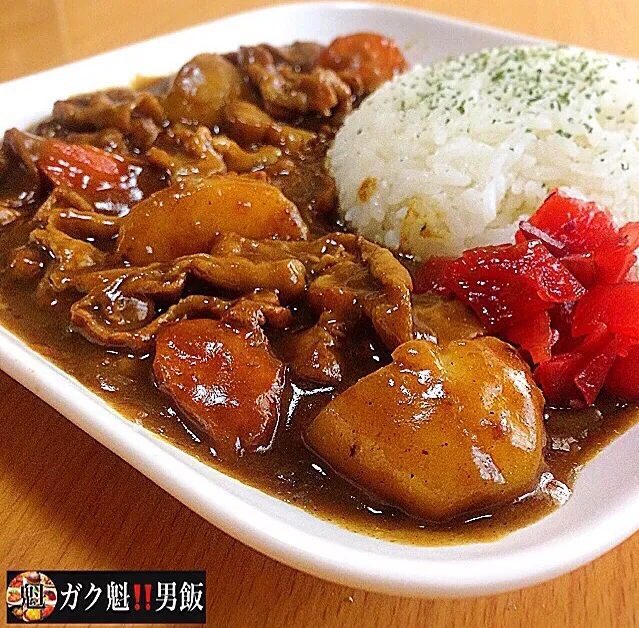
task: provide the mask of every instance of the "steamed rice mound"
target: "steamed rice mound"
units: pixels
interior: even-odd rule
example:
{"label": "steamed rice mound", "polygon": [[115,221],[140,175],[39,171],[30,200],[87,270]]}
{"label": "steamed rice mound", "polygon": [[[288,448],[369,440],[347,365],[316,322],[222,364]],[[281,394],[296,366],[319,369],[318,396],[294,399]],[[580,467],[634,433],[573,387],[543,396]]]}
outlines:
{"label": "steamed rice mound", "polygon": [[355,231],[386,246],[422,258],[434,254],[457,255],[469,247],[511,241],[520,221],[535,211],[553,188],[606,205],[620,224],[639,218],[639,63],[573,47],[526,47],[498,48],[447,60],[428,67],[417,67],[379,89],[348,117],[327,157],[338,186],[341,216]]}

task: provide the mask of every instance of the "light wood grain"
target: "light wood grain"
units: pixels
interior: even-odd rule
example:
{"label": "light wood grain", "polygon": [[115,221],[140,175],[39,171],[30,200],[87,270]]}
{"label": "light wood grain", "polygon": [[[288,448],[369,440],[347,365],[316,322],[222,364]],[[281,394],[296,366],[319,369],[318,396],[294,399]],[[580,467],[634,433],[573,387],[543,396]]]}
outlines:
{"label": "light wood grain", "polygon": [[[0,569],[206,569],[208,574],[209,620],[213,626],[435,626],[639,626],[639,534],[587,567],[543,585],[500,596],[457,601],[401,599],[358,591],[320,581],[265,558],[205,522],[2,373],[0,378]],[[0,1],[0,80],[5,80],[230,13],[271,3],[260,0],[4,0]],[[401,1],[397,2],[517,31],[639,57],[639,2],[635,0],[512,0],[505,2],[486,0]]]}

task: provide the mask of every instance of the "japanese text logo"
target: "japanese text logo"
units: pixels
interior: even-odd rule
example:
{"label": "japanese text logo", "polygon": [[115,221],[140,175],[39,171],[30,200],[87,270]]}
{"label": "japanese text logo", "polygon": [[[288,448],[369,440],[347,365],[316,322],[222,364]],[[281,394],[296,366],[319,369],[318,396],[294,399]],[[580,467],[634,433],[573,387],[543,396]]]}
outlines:
{"label": "japanese text logo", "polygon": [[169,572],[165,571],[133,572],[77,571],[49,571],[49,576],[37,571],[24,572],[7,572],[7,623],[39,622],[54,614],[49,621],[57,623],[109,623],[113,624],[206,623],[206,573],[194,571]]}
{"label": "japanese text logo", "polygon": [[17,619],[28,623],[41,621],[49,616],[55,608],[57,600],[57,592],[53,581],[45,574],[35,571],[19,573],[8,583],[6,597],[9,612]]}

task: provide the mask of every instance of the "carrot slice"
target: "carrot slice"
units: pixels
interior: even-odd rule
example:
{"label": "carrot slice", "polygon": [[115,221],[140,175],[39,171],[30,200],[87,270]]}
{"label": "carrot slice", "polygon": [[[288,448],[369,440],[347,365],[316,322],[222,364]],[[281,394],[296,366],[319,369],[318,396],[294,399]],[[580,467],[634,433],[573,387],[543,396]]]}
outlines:
{"label": "carrot slice", "polygon": [[251,329],[241,328],[219,321],[207,319],[182,320],[159,331],[153,368],[159,387],[172,398],[182,412],[214,440],[216,451],[223,456],[252,451],[269,446],[277,426],[284,383],[285,365],[271,354],[266,339],[260,328]]}
{"label": "carrot slice", "polygon": [[374,33],[358,33],[337,38],[322,52],[319,62],[321,66],[337,71],[347,71],[351,72],[360,78],[364,87],[367,92],[372,92],[384,82],[407,69],[408,65],[400,50],[392,40]]}
{"label": "carrot slice", "polygon": [[142,197],[137,185],[137,176],[140,172],[141,168],[132,164],[122,156],[88,145],[71,144],[55,139],[47,139],[42,144],[38,165],[43,174],[56,186],[64,186],[72,189],[103,209],[108,209],[116,205],[129,205]]}

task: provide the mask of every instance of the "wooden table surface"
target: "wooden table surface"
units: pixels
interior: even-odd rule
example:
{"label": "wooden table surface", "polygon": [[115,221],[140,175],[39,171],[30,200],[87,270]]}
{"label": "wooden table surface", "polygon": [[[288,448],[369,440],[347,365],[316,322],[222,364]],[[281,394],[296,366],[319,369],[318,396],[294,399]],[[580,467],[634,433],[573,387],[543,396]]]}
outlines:
{"label": "wooden table surface", "polygon": [[[284,566],[244,546],[201,519],[4,374],[0,377],[0,569],[207,569],[210,626],[343,626],[608,626],[639,625],[639,534],[587,567],[546,584],[500,596],[461,600],[411,600],[369,593],[327,583]],[[270,4],[262,0],[0,0],[0,80],[5,80],[159,34],[249,8]],[[504,0],[414,0],[396,2],[522,32],[639,57],[639,2],[635,0]]]}

